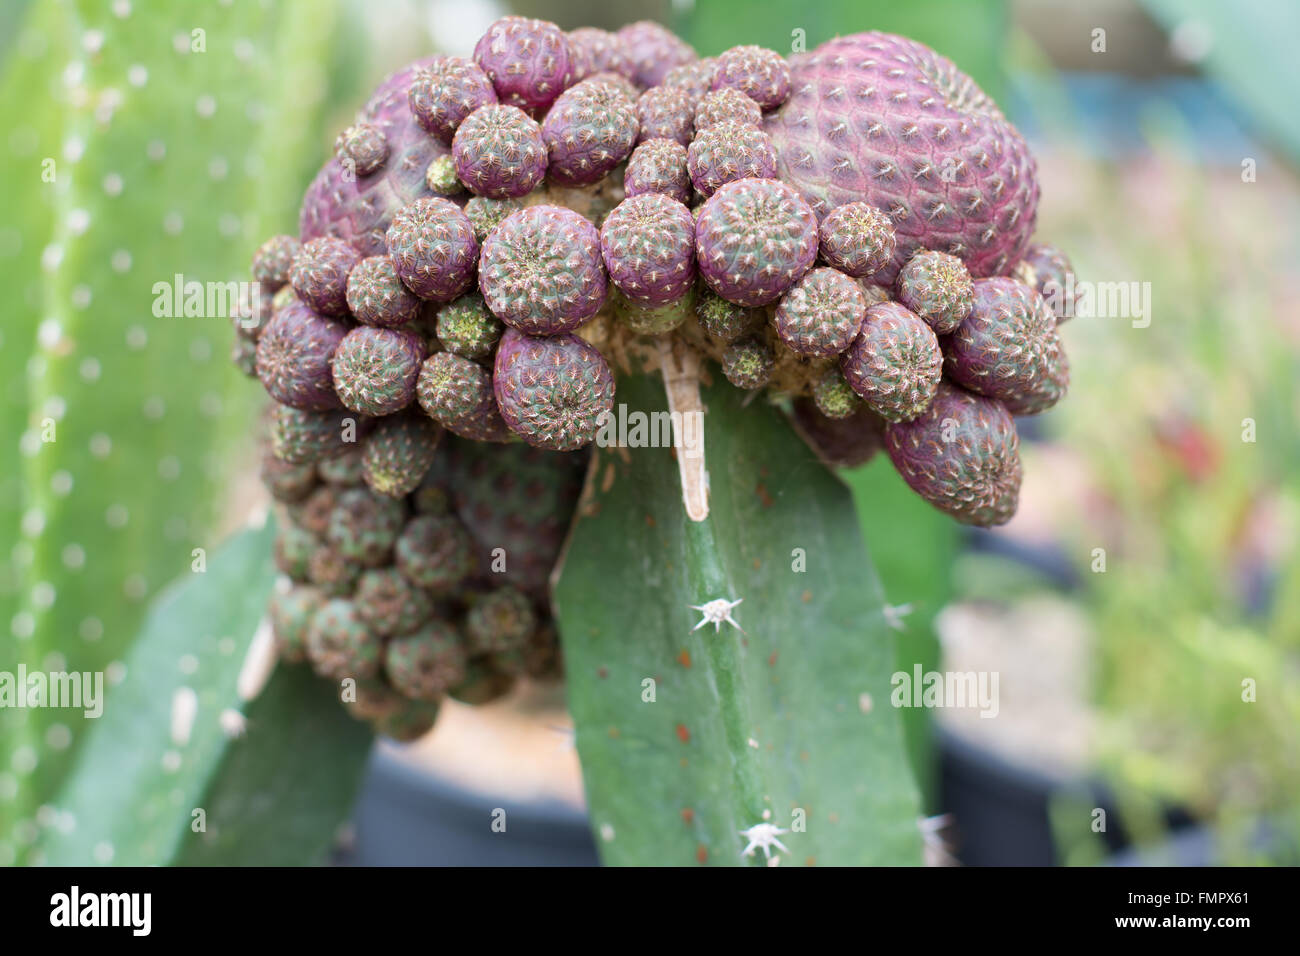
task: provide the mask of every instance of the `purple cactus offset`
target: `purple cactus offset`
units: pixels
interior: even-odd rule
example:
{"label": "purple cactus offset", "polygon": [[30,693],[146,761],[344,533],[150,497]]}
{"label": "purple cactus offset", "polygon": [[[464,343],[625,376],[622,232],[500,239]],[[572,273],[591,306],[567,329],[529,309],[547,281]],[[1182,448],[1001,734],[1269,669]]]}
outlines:
{"label": "purple cactus offset", "polygon": [[599,234],[589,220],[565,207],[541,205],[524,208],[510,215],[484,242],[479,275],[480,289],[491,312],[508,325],[532,334],[549,335],[571,331],[589,320],[604,304],[607,282],[601,255]]}
{"label": "purple cactus offset", "polygon": [[490,312],[480,293],[471,292],[444,306],[436,314],[436,336],[444,348],[451,352],[469,359],[480,360],[489,357],[504,331],[504,325]]}
{"label": "purple cactus offset", "polygon": [[264,291],[274,293],[289,282],[294,259],[302,246],[296,237],[285,235],[276,235],[265,241],[255,252],[251,265],[252,278],[262,285]]}
{"label": "purple cactus offset", "polygon": [[395,212],[418,197],[429,195],[424,173],[432,160],[449,152],[447,147],[426,133],[409,113],[407,92],[416,72],[438,61],[439,57],[420,61],[391,76],[379,88],[358,119],[382,129],[390,147],[390,156],[381,173],[359,177],[336,158],[326,162],[304,195],[298,228],[303,241],[328,235],[347,240],[364,256],[387,253],[385,234]]}
{"label": "purple cactus offset", "polygon": [[673,140],[685,146],[691,142],[694,105],[688,92],[675,87],[659,86],[646,91],[637,99],[636,108],[639,125],[639,140],[662,139]]}
{"label": "purple cactus offset", "polygon": [[724,123],[732,123],[760,128],[762,124],[762,111],[756,102],[738,90],[729,87],[707,94],[700,99],[694,114],[693,125],[697,135],[702,132]]}
{"label": "purple cactus offset", "polygon": [[278,528],[273,546],[273,559],[277,568],[295,582],[306,582],[309,578],[308,570],[310,558],[319,545],[317,538],[310,532],[294,524],[287,522]]}
{"label": "purple cactus offset", "polygon": [[973,288],[970,274],[960,259],[944,253],[921,249],[910,258],[899,274],[897,282],[898,300],[930,324],[937,334],[946,335],[958,327],[969,313],[973,300]]}
{"label": "purple cactus offset", "polygon": [[344,322],[319,315],[302,302],[294,301],[274,315],[256,343],[256,374],[271,397],[282,404],[308,411],[320,411],[338,408],[340,403],[332,385],[331,358],[349,330]]}
{"label": "purple cactus offset", "polygon": [[416,380],[426,353],[425,343],[418,334],[405,330],[358,326],[346,335],[335,352],[332,364],[334,386],[338,396],[347,408],[366,415],[379,416],[395,413],[408,406],[414,400]]}
{"label": "purple cactus offset", "polygon": [[475,654],[507,652],[521,648],[538,628],[536,615],[528,599],[515,588],[507,586],[488,593],[477,600],[466,615],[465,628],[471,653]]}
{"label": "purple cactus offset", "polygon": [[360,578],[354,598],[358,615],[374,634],[382,637],[413,632],[432,617],[435,609],[433,598],[426,590],[414,586],[395,568],[367,570]]}
{"label": "purple cactus offset", "polygon": [[388,256],[376,256],[361,260],[352,270],[348,278],[346,298],[354,319],[363,324],[387,328],[398,328],[414,320],[420,311],[421,300],[402,283],[392,259]]}
{"label": "purple cactus offset", "polygon": [[574,81],[580,81],[596,74],[614,72],[630,80],[634,74],[634,68],[623,47],[622,41],[612,33],[598,28],[584,27],[570,31],[567,36],[571,56],[574,61]]}
{"label": "purple cactus offset", "polygon": [[775,356],[770,346],[759,337],[749,337],[733,343],[724,350],[721,362],[722,372],[729,382],[738,388],[749,390],[763,387],[770,382],[775,364]]}
{"label": "purple cactus offset", "polygon": [[680,89],[687,93],[692,103],[696,105],[710,92],[718,61],[717,58],[709,57],[680,65],[669,70],[665,75],[661,85]]}
{"label": "purple cactus offset", "polygon": [[432,463],[442,432],[435,424],[422,416],[409,414],[382,419],[367,437],[363,449],[363,477],[366,485],[376,493],[393,497],[403,497],[416,489]]}
{"label": "purple cactus offset", "polygon": [[614,317],[633,332],[642,335],[659,335],[669,332],[683,324],[692,315],[694,304],[694,286],[688,288],[677,300],[662,305],[644,306],[630,300],[617,290],[612,297]]}
{"label": "purple cactus offset", "polygon": [[553,181],[564,186],[587,186],[597,182],[628,157],[637,141],[638,123],[635,107],[617,86],[597,81],[584,81],[564,92],[549,110],[542,124],[542,136],[547,146],[549,159],[548,174]]}
{"label": "purple cactus offset", "polygon": [[475,194],[496,199],[518,198],[530,192],[541,183],[546,171],[548,155],[540,126],[519,108],[507,105],[484,106],[473,113],[462,123],[453,140],[452,150],[458,178]]}
{"label": "purple cactus offset", "polygon": [[836,419],[828,417],[819,410],[815,401],[801,396],[793,401],[793,420],[796,430],[823,463],[831,467],[856,467],[869,461],[881,449],[885,424],[867,405],[859,400],[856,409],[847,417]]}
{"label": "purple cactus offset", "polygon": [[817,410],[828,419],[838,420],[847,418],[855,414],[863,404],[861,397],[855,392],[839,368],[832,368],[814,383],[812,391],[813,400]]}
{"label": "purple cactus offset", "polygon": [[1079,295],[1074,271],[1067,256],[1056,247],[1043,244],[1033,244],[1026,250],[1022,259],[1012,270],[1013,277],[1034,289],[1043,297],[1055,316],[1058,325],[1074,316]]}
{"label": "purple cactus offset", "polygon": [[579,338],[569,334],[543,337],[531,336],[510,328],[504,335],[497,352],[493,380],[498,407],[509,428],[533,447],[569,452],[593,441],[605,414],[613,408],[614,380],[609,366],[599,351]]}
{"label": "purple cactus offset", "polygon": [[639,21],[621,28],[616,34],[633,66],[632,79],[641,86],[647,88],[659,85],[672,68],[694,61],[698,58],[692,48],[660,24],[650,21]]}
{"label": "purple cactus offset", "polygon": [[355,417],[339,411],[306,411],[277,403],[272,411],[269,431],[272,453],[278,458],[291,463],[314,463],[338,453],[344,449],[345,428],[349,420],[355,430],[356,424]]}
{"label": "purple cactus offset", "polygon": [[260,475],[262,482],[275,500],[286,503],[294,503],[302,500],[313,490],[317,483],[317,475],[315,466],[309,463],[295,464],[283,461],[268,452],[262,456]]}
{"label": "purple cactus offset", "polygon": [[488,566],[494,549],[501,548],[506,561],[490,564],[494,579],[499,577],[538,600],[546,600],[548,577],[556,563],[578,500],[589,454],[547,452],[519,443],[501,446],[453,440],[449,446],[450,480],[456,512],[469,530]]}
{"label": "purple cactus offset", "polygon": [[643,141],[632,153],[625,172],[624,181],[625,195],[629,197],[658,193],[684,204],[691,200],[692,184],[687,167],[687,151],[680,143],[669,139],[656,138]]}
{"label": "purple cactus offset", "polygon": [[325,594],[334,597],[346,597],[352,595],[363,569],[359,564],[346,558],[336,549],[328,545],[321,545],[313,554],[309,562],[308,571],[310,582]]}
{"label": "purple cactus offset", "polygon": [[327,544],[346,560],[365,567],[378,567],[386,563],[403,526],[405,518],[405,505],[401,500],[378,494],[366,488],[349,488],[339,494],[326,534]]}
{"label": "purple cactus offset", "polygon": [[267,611],[279,658],[292,663],[304,661],[307,655],[307,633],[312,619],[325,601],[325,597],[318,589],[308,586],[296,586],[286,590],[274,590],[269,598]]}
{"label": "purple cactus offset", "polygon": [[944,381],[928,411],[911,422],[886,426],[884,445],[897,471],[911,488],[936,507],[964,523],[984,527],[1005,524],[1016,512],[1022,472],[1016,430],[1010,413],[998,401],[975,395]]}
{"label": "purple cactus offset", "polygon": [[401,281],[420,298],[437,302],[448,302],[463,293],[471,284],[479,250],[472,224],[460,208],[448,200],[436,197],[424,197],[404,207],[395,215],[386,235],[387,248]]}
{"label": "purple cactus offset", "polygon": [[475,46],[474,59],[491,81],[501,102],[533,112],[540,112],[549,107],[572,80],[572,66],[568,42],[564,33],[552,22],[509,15],[493,23]]}
{"label": "purple cactus offset", "polygon": [[776,167],[775,152],[767,135],[758,128],[736,123],[722,123],[713,126],[696,135],[688,149],[688,169],[693,183],[702,196],[709,197],[723,184],[749,178],[765,179],[775,175]]}
{"label": "purple cactus offset", "polygon": [[820,255],[826,263],[852,277],[861,278],[871,276],[892,261],[896,246],[895,230],[889,217],[875,207],[863,202],[851,202],[838,207],[825,216],[820,226]]}
{"label": "purple cactus offset", "polygon": [[867,311],[867,301],[861,289],[853,279],[831,268],[821,267],[810,271],[792,287],[781,300],[775,315],[775,328],[783,343],[798,354],[827,357],[840,354],[854,342]]}
{"label": "purple cactus offset", "polygon": [[932,401],[942,376],[943,357],[936,334],[924,321],[898,303],[884,302],[869,309],[857,337],[841,359],[841,370],[851,386],[878,415],[890,422],[910,421],[923,413]]}
{"label": "purple cactus offset", "polygon": [[460,637],[450,623],[435,619],[427,623],[416,632],[398,637],[389,642],[385,658],[385,672],[391,685],[408,698],[431,701],[438,700],[466,678],[467,659]]}
{"label": "purple cactus offset", "polygon": [[490,79],[477,63],[455,56],[438,59],[427,68],[416,72],[408,91],[408,102],[411,114],[421,127],[446,145],[450,145],[455,132],[463,120],[481,106],[498,103],[497,94]]}
{"label": "purple cactus offset", "polygon": [[781,55],[770,49],[749,45],[730,48],[718,57],[712,81],[713,90],[734,89],[746,95],[765,111],[781,105],[789,95],[791,87],[791,70]]}
{"label": "purple cactus offset", "polygon": [[328,316],[344,316],[348,311],[346,292],[348,275],[360,257],[348,242],[330,237],[323,237],[309,241],[303,245],[294,259],[290,279],[297,296],[317,313]]}
{"label": "purple cactus offset", "polygon": [[389,155],[389,145],[383,131],[376,126],[364,122],[350,127],[343,131],[336,140],[335,149],[336,155],[343,164],[349,165],[357,176],[366,176],[372,174],[382,167]]}
{"label": "purple cactus offset", "polygon": [[427,187],[433,194],[443,197],[454,197],[466,192],[466,187],[457,177],[454,159],[450,156],[441,156],[432,160],[426,170],[425,179]]}
{"label": "purple cactus offset", "polygon": [[651,193],[626,199],[607,215],[600,233],[602,256],[610,279],[629,300],[641,306],[660,306],[680,300],[695,281],[695,221],[689,210],[682,203],[661,194]]}
{"label": "purple cactus offset", "polygon": [[[1020,259],[1033,228],[1039,192],[1033,159],[1021,136],[977,85],[951,62],[919,42],[884,33],[863,33],[830,41],[793,63],[791,97],[765,121],[778,153],[780,178],[796,187],[822,216],[846,202],[865,201],[890,215],[898,235],[894,259],[877,274],[880,282],[893,283],[898,271],[919,247],[945,252],[961,257],[974,277],[1002,273]],[[836,117],[833,129],[821,117]]]}
{"label": "purple cactus offset", "polygon": [[818,241],[817,221],[810,206],[789,186],[777,180],[748,179],[725,184],[702,206],[697,221],[696,242],[699,271],[710,288],[728,301],[751,307],[773,303],[808,271],[816,256]]}
{"label": "purple cactus offset", "polygon": [[450,592],[474,572],[476,564],[474,543],[466,529],[452,515],[424,514],[410,521],[397,540],[395,548],[396,567],[413,585],[438,593]]}
{"label": "purple cactus offset", "polygon": [[381,643],[360,618],[354,603],[349,600],[334,598],[324,603],[311,618],[306,640],[307,655],[314,669],[320,676],[335,679],[371,677],[378,673],[382,648]]}
{"label": "purple cactus offset", "polygon": [[471,222],[477,240],[482,244],[491,232],[512,213],[523,207],[516,199],[504,199],[500,200],[476,196],[469,199],[464,208],[464,212]]}
{"label": "purple cactus offset", "polygon": [[615,86],[634,104],[637,102],[642,91],[630,80],[619,73],[611,71],[604,71],[589,75],[586,79],[596,82],[600,82]]}
{"label": "purple cactus offset", "polygon": [[1025,414],[1046,410],[1064,394],[1069,378],[1054,316],[1042,296],[1028,286],[1014,280],[1000,277],[976,280],[970,314],[945,342],[946,372],[955,382],[974,392],[1032,411],[1021,411]]}
{"label": "purple cactus offset", "polygon": [[706,333],[717,341],[728,344],[754,331],[763,318],[762,311],[737,305],[724,299],[705,286],[698,288],[694,310],[697,320]]}

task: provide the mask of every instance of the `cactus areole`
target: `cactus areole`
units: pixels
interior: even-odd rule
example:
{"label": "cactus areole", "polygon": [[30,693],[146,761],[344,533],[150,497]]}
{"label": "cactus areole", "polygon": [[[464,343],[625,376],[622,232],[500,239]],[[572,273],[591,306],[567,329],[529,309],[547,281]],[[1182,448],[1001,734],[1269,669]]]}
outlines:
{"label": "cactus areole", "polygon": [[[838,37],[795,57],[744,45],[705,59],[664,28],[644,21],[610,33],[506,16],[476,41],[471,58],[431,56],[388,76],[340,137],[303,198],[297,235],[272,237],[253,253],[252,276],[275,292],[275,311],[263,329],[236,337],[235,360],[266,389],[273,406],[263,474],[279,511],[278,561],[287,579],[270,616],[282,653],[331,679],[358,678],[354,714],[387,733],[411,738],[429,728],[444,697],[480,704],[505,694],[519,678],[558,677],[561,663],[547,585],[575,512],[588,462],[627,375],[661,374],[672,411],[705,413],[700,380],[793,410],[793,427],[826,465],[860,465],[881,450],[918,496],[958,521],[989,527],[1014,517],[1022,475],[1015,416],[1043,411],[1065,396],[1069,364],[1046,293],[1070,277],[1065,254],[1033,237],[1040,186],[1027,144],[994,102],[954,63],[913,39],[875,32]],[[709,639],[736,640],[754,616],[743,595],[699,594]],[[689,519],[709,518],[707,459],[676,453]],[[760,821],[744,820],[752,851]],[[798,507],[791,494],[773,506]]]}

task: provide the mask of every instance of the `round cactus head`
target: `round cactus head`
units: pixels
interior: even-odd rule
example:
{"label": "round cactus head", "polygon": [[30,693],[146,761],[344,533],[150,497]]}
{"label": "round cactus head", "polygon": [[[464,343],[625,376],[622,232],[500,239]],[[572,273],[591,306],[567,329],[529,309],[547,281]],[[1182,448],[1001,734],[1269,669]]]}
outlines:
{"label": "round cactus head", "polygon": [[939,386],[943,368],[943,358],[937,337],[927,324],[913,313],[897,303],[887,302],[869,308],[856,338],[841,359],[841,369],[847,381],[877,414],[891,422],[909,421],[923,413],[929,406]]}
{"label": "round cactus head", "polygon": [[[822,217],[844,203],[864,201],[890,215],[898,235],[894,259],[877,273],[880,281],[891,284],[906,261],[921,247],[961,257],[974,277],[1004,273],[1021,258],[1033,229],[1039,192],[1034,161],[1022,137],[978,86],[949,60],[919,42],[891,34],[870,32],[833,39],[793,63],[790,98],[764,122],[777,150],[779,178],[795,187]],[[826,136],[822,116],[837,117],[837,136]]]}
{"label": "round cactus head", "polygon": [[695,223],[690,211],[681,203],[661,194],[650,193],[625,199],[607,216],[600,233],[603,259],[610,279],[630,301],[645,306],[661,306],[681,299],[695,280]]}
{"label": "round cactus head", "polygon": [[569,45],[565,34],[553,23],[537,19],[508,15],[492,24],[475,46],[474,59],[492,83],[501,102],[534,112],[542,111],[549,107],[573,79]]}
{"label": "round cactus head", "polygon": [[344,322],[316,314],[304,303],[296,299],[276,313],[261,334],[256,345],[256,373],[269,395],[282,404],[308,411],[337,409],[341,404],[332,384],[331,359],[349,330]]}
{"label": "round cactus head", "polygon": [[614,380],[610,367],[599,351],[574,335],[532,336],[510,329],[504,335],[497,352],[493,380],[498,407],[509,428],[532,446],[558,451],[571,451],[588,444],[594,439],[606,415],[614,405]]}
{"label": "round cactus head", "polygon": [[542,135],[547,147],[549,159],[548,174],[553,181],[564,186],[587,186],[597,183],[629,156],[637,140],[638,122],[634,106],[616,85],[590,79],[572,87],[560,96],[548,112],[542,124]]}

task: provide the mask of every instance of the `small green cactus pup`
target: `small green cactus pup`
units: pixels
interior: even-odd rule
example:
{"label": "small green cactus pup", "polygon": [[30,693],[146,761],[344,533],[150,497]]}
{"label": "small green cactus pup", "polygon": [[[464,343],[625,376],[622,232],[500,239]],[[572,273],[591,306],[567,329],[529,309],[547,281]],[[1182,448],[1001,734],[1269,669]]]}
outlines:
{"label": "small green cactus pup", "polygon": [[754,331],[762,319],[762,313],[727,301],[701,283],[698,287],[694,311],[698,322],[705,332],[714,339],[724,344],[729,344]]}
{"label": "small green cactus pup", "polygon": [[384,661],[385,673],[391,685],[401,693],[411,699],[437,701],[465,679],[467,660],[460,636],[449,623],[434,618],[412,633],[394,638],[388,642]]}
{"label": "small green cactus pup", "polygon": [[378,494],[399,498],[409,494],[417,487],[432,463],[442,432],[438,426],[424,417],[416,414],[404,414],[383,419],[367,437],[363,449],[363,478],[367,486]]}
{"label": "small green cactus pup", "polygon": [[449,691],[448,696],[457,701],[472,706],[482,706],[499,699],[509,693],[515,685],[515,677],[496,668],[490,658],[476,658],[469,662],[465,679],[458,685]]}
{"label": "small green cactus pup", "polygon": [[294,503],[303,500],[315,487],[317,483],[316,467],[312,463],[296,464],[283,461],[269,452],[262,457],[261,478],[264,485],[275,500],[286,503]]}
{"label": "small green cactus pup", "polygon": [[372,677],[379,672],[382,644],[362,620],[353,601],[334,597],[323,604],[311,618],[306,640],[307,654],[313,668],[320,676],[335,679]]}
{"label": "small green cactus pup", "polygon": [[889,302],[872,307],[868,312],[857,338],[841,358],[841,369],[847,381],[875,412],[890,422],[905,422],[916,418],[928,408],[938,388],[943,368],[943,357],[937,337],[931,328],[916,315],[897,303]]}
{"label": "small green cactus pup", "polygon": [[354,599],[358,614],[374,633],[382,637],[414,632],[433,615],[435,608],[433,598],[429,592],[413,585],[394,567],[366,571],[359,579]]}
{"label": "small green cactus pup", "polygon": [[436,336],[445,349],[465,358],[479,361],[489,358],[506,327],[489,311],[480,293],[471,292],[440,308],[436,318]]}
{"label": "small green cactus pup", "polygon": [[350,421],[353,431],[358,426],[357,415],[334,411],[305,411],[276,403],[272,411],[269,431],[272,452],[278,459],[295,464],[319,462],[344,450],[344,435]]}
{"label": "small green cactus pup", "polygon": [[274,562],[279,570],[296,582],[302,583],[309,580],[309,563],[312,555],[319,546],[318,538],[309,531],[290,522],[281,522],[277,528],[273,549]]}
{"label": "small green cactus pup", "polygon": [[289,662],[300,662],[307,659],[307,633],[313,617],[325,601],[325,596],[316,588],[303,585],[273,591],[268,603],[268,616],[279,656]]}
{"label": "small green cactus pup", "polygon": [[588,343],[572,335],[536,336],[526,335],[512,328],[506,332],[497,351],[493,381],[498,407],[509,428],[534,447],[558,451],[573,451],[593,441],[606,415],[613,407],[615,386],[612,371],[602,354]]}
{"label": "small green cactus pup", "polygon": [[537,617],[528,599],[519,591],[511,587],[502,587],[482,596],[472,604],[466,616],[465,627],[472,654],[506,652],[522,648],[536,629]]}
{"label": "small green cactus pup", "polygon": [[296,237],[285,235],[276,235],[265,241],[255,252],[251,266],[252,278],[260,284],[264,292],[275,293],[289,283],[294,260],[301,247]]}
{"label": "small green cactus pup", "polygon": [[309,561],[308,572],[310,582],[324,593],[333,597],[346,597],[353,593],[363,569],[361,565],[345,557],[335,548],[323,543],[313,553]]}
{"label": "small green cactus pup", "polygon": [[818,412],[830,419],[837,420],[851,417],[862,405],[862,398],[852,389],[839,368],[832,368],[816,381],[812,391],[813,399]]}
{"label": "small green cactus pup", "polygon": [[970,311],[973,301],[973,288],[971,276],[961,260],[949,254],[921,249],[911,257],[900,272],[897,282],[898,299],[905,306],[923,319],[940,335],[946,335],[958,327]]}
{"label": "small green cactus pup", "polygon": [[382,131],[374,125],[362,123],[347,128],[339,136],[335,145],[336,154],[341,162],[349,164],[357,176],[367,176],[379,170],[387,159],[389,154],[389,144]]}
{"label": "small green cactus pup", "polygon": [[420,336],[408,330],[359,326],[352,329],[339,344],[332,360],[332,375],[336,393],[346,407],[358,413],[374,416],[390,415],[408,406],[415,399],[415,388],[421,365],[426,356],[427,346]]}
{"label": "small green cactus pup", "polygon": [[398,328],[407,324],[417,317],[421,307],[421,300],[402,284],[392,259],[388,256],[375,256],[361,260],[353,269],[348,278],[346,299],[353,316],[359,323],[386,328]]}
{"label": "small green cactus pup", "polygon": [[736,123],[758,129],[762,123],[762,111],[755,101],[738,90],[729,87],[707,94],[699,100],[694,116],[694,127],[697,135],[722,123]]}
{"label": "small green cactus pup", "polygon": [[403,528],[406,514],[404,501],[375,493],[367,488],[349,488],[341,493],[331,515],[326,540],[344,559],[366,567],[378,567],[386,563]]}
{"label": "small green cactus pup", "polygon": [[859,285],[846,275],[832,268],[823,267],[814,269],[797,282],[782,299],[776,311],[774,321],[776,330],[782,342],[793,351],[803,355],[827,357],[837,355],[849,347],[856,337],[867,311],[867,302]]}
{"label": "small green cactus pup", "polygon": [[438,594],[445,594],[455,589],[475,571],[477,564],[475,544],[468,532],[455,517],[444,514],[422,514],[409,522],[396,542],[395,551],[396,568],[414,585]]}
{"label": "small green cactus pup", "polygon": [[775,356],[770,346],[759,337],[750,337],[733,343],[724,350],[721,363],[723,373],[729,382],[738,388],[749,390],[763,387],[770,381],[775,363]]}
{"label": "small green cactus pup", "polygon": [[501,441],[510,439],[510,432],[498,409],[490,373],[477,363],[450,352],[441,352],[429,358],[423,365],[417,384],[417,395],[421,408],[432,418],[454,434],[474,440]]}
{"label": "small green cactus pup", "polygon": [[439,196],[446,197],[456,196],[466,191],[465,185],[457,178],[454,160],[449,156],[440,156],[431,161],[426,170],[425,181],[430,191]]}
{"label": "small green cactus pup", "polygon": [[631,301],[622,293],[616,290],[612,298],[614,315],[623,325],[636,334],[650,336],[666,334],[677,328],[692,315],[694,304],[694,290],[692,286],[677,300],[664,305],[652,306],[643,306]]}
{"label": "small green cactus pup", "polygon": [[336,486],[353,486],[363,483],[363,460],[360,448],[354,444],[342,453],[322,461],[317,467],[322,480]]}
{"label": "small green cactus pup", "polygon": [[863,278],[873,275],[892,260],[896,247],[896,234],[891,220],[884,212],[865,202],[851,202],[836,208],[823,219],[820,228],[820,256],[827,264],[852,277]]}
{"label": "small green cactus pup", "polygon": [[481,244],[493,230],[511,214],[522,207],[517,199],[494,199],[480,196],[476,196],[469,199],[464,207],[464,211],[472,226],[477,241]]}

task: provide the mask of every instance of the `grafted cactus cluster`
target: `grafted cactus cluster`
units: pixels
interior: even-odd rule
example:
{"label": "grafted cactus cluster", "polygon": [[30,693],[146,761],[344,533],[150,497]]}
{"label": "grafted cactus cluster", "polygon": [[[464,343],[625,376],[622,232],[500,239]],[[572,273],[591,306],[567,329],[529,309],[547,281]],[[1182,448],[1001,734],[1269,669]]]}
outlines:
{"label": "grafted cactus cluster", "polygon": [[[532,660],[553,657],[542,575],[503,587],[475,548],[504,548],[506,566],[549,567],[574,506],[582,456],[614,405],[619,374],[657,367],[655,356],[691,349],[734,385],[788,404],[799,431],[829,464],[860,464],[882,447],[912,489],[962,522],[986,526],[1006,522],[1015,511],[1022,474],[1014,418],[1054,406],[1069,382],[1057,325],[1067,317],[1068,260],[1054,247],[1031,244],[1038,194],[1034,162],[1022,138],[968,76],[923,44],[879,32],[839,38],[797,57],[743,45],[705,59],[661,26],[643,21],[613,33],[509,16],[490,26],[469,57],[431,56],[385,79],[305,194],[297,235],[271,238],[252,261],[263,301],[239,322],[234,358],[273,398],[266,479],[287,512],[279,557],[295,588],[277,596],[273,614],[286,656],[307,656],[322,674],[368,674],[366,715],[392,722],[391,696],[430,705],[443,693],[544,667]],[[531,500],[504,498],[482,470],[503,478],[526,473],[549,490]],[[413,727],[427,712],[405,709]]]}

